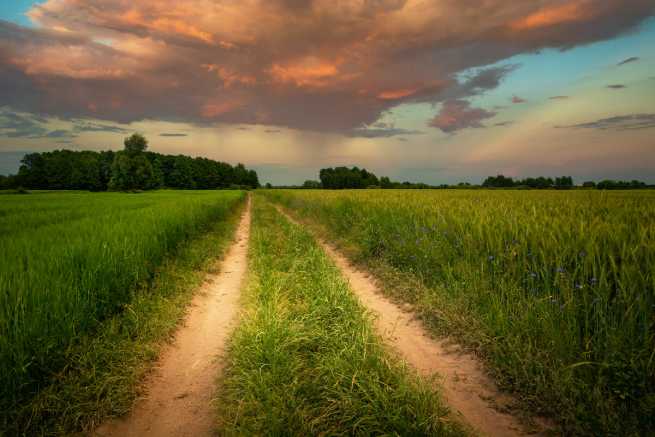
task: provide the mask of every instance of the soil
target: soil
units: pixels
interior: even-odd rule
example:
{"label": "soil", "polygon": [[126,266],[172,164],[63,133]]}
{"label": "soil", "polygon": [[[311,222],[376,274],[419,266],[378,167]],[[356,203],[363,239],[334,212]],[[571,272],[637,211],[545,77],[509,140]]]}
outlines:
{"label": "soil", "polygon": [[110,421],[100,426],[94,434],[101,437],[126,436],[208,436],[214,434],[216,414],[211,402],[216,390],[216,381],[223,367],[221,358],[225,351],[226,343],[237,322],[238,306],[241,286],[247,270],[247,255],[250,227],[250,198],[237,230],[235,241],[222,261],[220,273],[208,275],[203,285],[193,298],[183,325],[179,327],[171,344],[165,347],[153,371],[145,383],[144,397],[137,401],[132,411],[127,417]]}

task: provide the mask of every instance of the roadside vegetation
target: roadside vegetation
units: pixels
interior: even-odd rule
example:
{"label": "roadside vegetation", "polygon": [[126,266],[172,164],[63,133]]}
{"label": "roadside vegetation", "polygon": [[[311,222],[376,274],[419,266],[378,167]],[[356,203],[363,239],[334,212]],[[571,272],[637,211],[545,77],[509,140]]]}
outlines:
{"label": "roadside vegetation", "polygon": [[183,315],[186,302],[231,239],[245,195],[240,191],[178,192],[169,191],[138,195],[73,193],[35,194],[28,196],[0,196],[0,309],[0,428],[10,435],[68,434],[98,423],[101,418],[127,412],[137,393],[139,380],[157,354],[160,345]]}
{"label": "roadside vegetation", "polygon": [[646,435],[655,432],[655,197],[652,192],[544,191],[540,192],[500,191],[321,191],[277,190],[264,192],[267,198],[280,204],[341,245],[355,259],[368,265],[386,283],[386,291],[398,300],[410,303],[436,334],[453,336],[482,355],[502,386],[518,393],[528,408],[555,417],[566,434],[608,435]]}
{"label": "roadside vegetation", "polygon": [[245,292],[244,315],[232,339],[218,401],[220,431],[227,435],[456,435],[462,432],[446,415],[447,411],[429,385],[422,383],[395,358],[388,355],[373,331],[371,319],[355,298],[337,269],[307,231],[285,219],[267,202],[258,197],[254,205],[251,235],[249,285]]}

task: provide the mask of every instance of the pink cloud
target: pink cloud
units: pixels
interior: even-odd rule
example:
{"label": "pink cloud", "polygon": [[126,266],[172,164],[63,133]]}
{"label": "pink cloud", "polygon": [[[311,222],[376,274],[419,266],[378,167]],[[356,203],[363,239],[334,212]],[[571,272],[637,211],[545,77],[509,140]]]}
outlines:
{"label": "pink cloud", "polygon": [[449,100],[444,103],[440,112],[429,122],[429,126],[438,128],[447,133],[452,133],[462,129],[473,128],[481,128],[485,127],[482,123],[483,120],[494,117],[497,113],[480,108],[475,108],[471,107],[469,102],[462,100]]}
{"label": "pink cloud", "polygon": [[128,1],[116,0],[49,0],[35,6],[29,14],[37,27],[31,29],[0,21],[0,90],[5,104],[19,109],[64,117],[92,116],[117,121],[149,119],[247,124],[265,122],[274,125],[317,131],[348,132],[376,121],[383,112],[401,103],[458,101],[494,88],[512,68],[490,68],[460,83],[456,78],[461,71],[494,63],[514,55],[547,47],[565,48],[609,38],[634,28],[655,10],[652,0],[594,0],[518,2],[506,0],[434,1],[398,0],[372,1],[346,0],[318,0],[308,1],[154,0]]}

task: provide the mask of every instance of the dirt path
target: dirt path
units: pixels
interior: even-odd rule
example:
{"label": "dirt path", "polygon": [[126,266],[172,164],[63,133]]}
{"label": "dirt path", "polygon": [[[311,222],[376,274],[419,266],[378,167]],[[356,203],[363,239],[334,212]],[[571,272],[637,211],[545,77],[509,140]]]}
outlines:
{"label": "dirt path", "polygon": [[146,383],[146,397],[138,401],[128,418],[107,422],[95,431],[95,435],[104,437],[135,436],[208,436],[213,434],[215,413],[211,405],[216,378],[224,365],[216,357],[224,352],[225,344],[235,324],[242,281],[246,272],[250,222],[250,198],[237,231],[235,241],[222,261],[220,274],[208,275],[205,283],[193,299],[184,323],[178,330],[172,344],[164,349],[153,373]]}
{"label": "dirt path", "polygon": [[[380,290],[371,276],[357,269],[341,254],[334,247],[319,239],[319,243],[340,269],[349,282],[352,289],[364,305],[376,314],[376,327],[380,335],[413,367],[424,377],[431,378],[436,376],[446,402],[461,420],[483,435],[496,436],[513,436],[529,434],[516,417],[501,412],[494,406],[503,407],[510,402],[511,398],[499,392],[492,380],[486,375],[479,361],[472,354],[463,353],[460,349],[444,340],[436,340],[430,337],[420,321],[416,320],[412,313],[405,311],[381,294]],[[292,222],[299,223],[279,207],[279,211]]]}

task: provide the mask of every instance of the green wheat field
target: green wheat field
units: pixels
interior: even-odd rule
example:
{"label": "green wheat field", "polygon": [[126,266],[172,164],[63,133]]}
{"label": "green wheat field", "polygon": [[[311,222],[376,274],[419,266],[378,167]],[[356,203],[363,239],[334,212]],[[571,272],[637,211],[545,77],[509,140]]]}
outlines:
{"label": "green wheat field", "polygon": [[[501,387],[519,398],[519,410],[545,416],[557,424],[555,433],[590,435],[639,435],[655,430],[655,195],[652,191],[380,190],[257,190],[254,194],[248,277],[240,325],[232,336],[216,414],[217,428],[228,435],[461,435],[469,432],[451,419],[439,393],[424,385],[408,367],[391,358],[372,330],[372,319],[350,292],[347,283],[314,240],[316,234],[337,244],[348,256],[380,278],[385,294],[411,307],[435,336],[449,336],[478,355]],[[161,191],[140,194],[60,192],[0,196],[0,427],[9,435],[62,435],[87,430],[107,416],[127,413],[136,395],[134,388],[156,356],[160,344],[174,329],[195,288],[231,240],[247,196],[243,191]],[[291,224],[273,206],[281,206],[304,225]]]}

